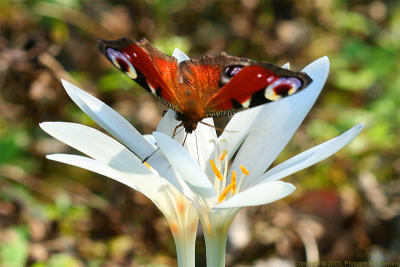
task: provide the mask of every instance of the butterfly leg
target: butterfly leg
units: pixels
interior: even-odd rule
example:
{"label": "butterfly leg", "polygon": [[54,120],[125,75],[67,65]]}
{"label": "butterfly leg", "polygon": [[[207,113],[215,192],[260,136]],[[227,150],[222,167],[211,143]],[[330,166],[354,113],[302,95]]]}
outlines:
{"label": "butterfly leg", "polygon": [[180,123],[180,124],[176,126],[173,132],[172,138],[174,138],[175,137],[177,133],[177,129],[182,126],[183,126],[183,122]]}
{"label": "butterfly leg", "polygon": [[184,139],[184,140],[182,144],[183,147],[185,143],[188,135],[187,131],[185,136]]}

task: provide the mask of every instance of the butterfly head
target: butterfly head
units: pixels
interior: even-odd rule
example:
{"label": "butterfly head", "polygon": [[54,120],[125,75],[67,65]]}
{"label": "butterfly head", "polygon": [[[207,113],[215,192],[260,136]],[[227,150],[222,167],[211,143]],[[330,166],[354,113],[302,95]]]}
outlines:
{"label": "butterfly head", "polygon": [[182,125],[187,133],[191,133],[196,129],[198,124],[202,119],[204,117],[197,117],[199,116],[194,117],[189,115],[185,113],[181,113],[177,112],[176,114],[176,118],[178,121],[182,121]]}

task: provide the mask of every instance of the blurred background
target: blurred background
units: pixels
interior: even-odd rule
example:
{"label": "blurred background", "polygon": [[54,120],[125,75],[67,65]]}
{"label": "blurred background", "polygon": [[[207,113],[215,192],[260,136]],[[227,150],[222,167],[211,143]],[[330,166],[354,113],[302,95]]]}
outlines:
{"label": "blurred background", "polygon": [[[0,266],[158,266],[176,266],[174,243],[166,221],[149,199],[123,185],[87,171],[46,160],[45,154],[57,152],[75,152],[38,129],[38,123],[45,121],[69,121],[97,127],[69,98],[60,84],[60,78],[64,78],[96,96],[118,111],[143,133],[151,133],[155,128],[165,108],[137,85],[114,68],[98,51],[96,38],[113,39],[128,36],[137,41],[144,37],[166,54],[171,54],[176,46],[192,57],[225,51],[233,55],[271,62],[280,65],[290,61],[293,69],[300,70],[308,63],[324,55],[330,56],[331,64],[329,79],[316,104],[288,146],[280,155],[277,162],[287,159],[304,150],[338,135],[358,123],[366,123],[364,131],[346,148],[323,162],[284,179],[297,185],[294,195],[270,205],[248,208],[239,214],[231,229],[227,253],[227,266],[299,266],[299,260],[335,260],[376,261],[378,267],[384,261],[400,261],[400,130],[400,2],[396,0],[386,1],[349,1],[339,0],[271,1],[145,0],[141,1],[81,0],[34,0],[20,1],[0,0]],[[199,234],[197,242],[197,266],[205,266],[204,238]]]}

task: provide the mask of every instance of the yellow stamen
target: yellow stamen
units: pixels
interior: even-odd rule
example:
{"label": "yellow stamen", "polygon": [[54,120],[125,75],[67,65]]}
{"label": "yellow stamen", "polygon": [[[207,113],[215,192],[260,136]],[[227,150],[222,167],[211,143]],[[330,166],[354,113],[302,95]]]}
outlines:
{"label": "yellow stamen", "polygon": [[145,161],[143,162],[146,166],[147,167],[151,170],[152,168],[150,164]]}
{"label": "yellow stamen", "polygon": [[235,194],[236,190],[236,171],[232,171],[231,183],[232,187],[232,193]]}
{"label": "yellow stamen", "polygon": [[220,158],[220,161],[224,161],[223,160],[227,154],[227,150],[224,149],[222,154]]}
{"label": "yellow stamen", "polygon": [[222,202],[227,196],[230,190],[232,189],[233,185],[231,184],[229,184],[222,192],[219,196],[218,198],[218,202]]}
{"label": "yellow stamen", "polygon": [[236,188],[237,191],[240,191],[241,186],[244,179],[245,175],[249,175],[251,173],[242,165],[240,165],[240,168],[242,172],[241,176],[240,176],[238,184]]}
{"label": "yellow stamen", "polygon": [[240,165],[240,168],[245,175],[249,175],[249,171],[242,165]]}
{"label": "yellow stamen", "polygon": [[223,181],[223,177],[221,173],[216,166],[213,160],[211,159],[210,158],[210,163],[213,171],[217,178],[221,181]]}

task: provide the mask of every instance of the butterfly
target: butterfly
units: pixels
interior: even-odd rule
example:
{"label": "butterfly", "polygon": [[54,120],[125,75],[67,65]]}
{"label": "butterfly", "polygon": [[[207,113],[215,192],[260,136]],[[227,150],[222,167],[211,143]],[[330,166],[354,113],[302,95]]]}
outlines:
{"label": "butterfly", "polygon": [[245,58],[231,56],[224,52],[211,56],[204,56],[179,62],[175,58],[164,54],[154,47],[145,39],[135,42],[127,38],[108,41],[99,39],[99,49],[109,60],[116,67],[167,106],[177,112],[176,119],[181,122],[187,133],[193,132],[202,119],[208,117],[224,117],[249,108],[275,101],[298,92],[308,86],[313,81],[307,74],[282,68],[266,62],[258,62]]}

